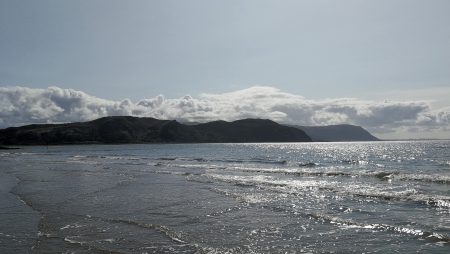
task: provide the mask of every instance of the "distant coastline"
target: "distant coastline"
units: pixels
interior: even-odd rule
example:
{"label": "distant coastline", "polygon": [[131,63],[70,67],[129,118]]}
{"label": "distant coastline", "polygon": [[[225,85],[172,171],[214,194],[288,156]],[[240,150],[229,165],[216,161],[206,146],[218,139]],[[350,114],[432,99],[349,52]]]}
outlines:
{"label": "distant coastline", "polygon": [[312,142],[311,138],[303,131],[299,129],[282,125],[269,120],[259,119],[244,119],[231,122],[217,121],[193,125],[185,125],[173,120],[161,120],[153,118],[142,118],[127,116],[113,116],[100,118],[92,121],[61,124],[38,124],[7,128],[0,131],[0,145],[6,146],[17,145],[57,145],[80,144],[122,144],[145,143],[239,143],[262,142]]}
{"label": "distant coastline", "polygon": [[21,148],[14,147],[0,146],[0,150],[14,150],[19,149]]}
{"label": "distant coastline", "polygon": [[34,124],[17,127],[12,127],[0,130],[0,145],[7,149],[11,149],[7,146],[28,145],[59,145],[82,144],[117,144],[162,143],[241,143],[264,142],[329,142],[368,141],[381,141],[360,126],[348,125],[314,126],[299,126],[283,125],[267,119],[244,119],[231,122],[221,121],[215,121],[204,123],[180,123],[174,120],[161,120],[153,118],[145,118],[126,116],[113,116],[100,118],[92,121],[60,124]]}

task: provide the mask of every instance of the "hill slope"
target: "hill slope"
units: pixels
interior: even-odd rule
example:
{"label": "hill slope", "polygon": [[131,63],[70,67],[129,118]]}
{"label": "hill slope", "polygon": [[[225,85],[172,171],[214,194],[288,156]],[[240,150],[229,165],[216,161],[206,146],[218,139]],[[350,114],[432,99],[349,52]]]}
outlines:
{"label": "hill slope", "polygon": [[116,116],[112,117],[106,117],[87,122],[60,124],[50,124],[30,125],[19,127],[13,127],[0,130],[0,145],[42,145],[104,143],[186,143],[219,142],[310,142],[311,138],[299,129],[281,125],[270,120],[254,119],[245,119],[232,122],[218,121],[193,125],[184,125],[176,121],[162,120],[151,118],[141,118],[126,116]]}
{"label": "hill slope", "polygon": [[343,124],[341,125],[317,126],[294,126],[306,132],[307,135],[311,137],[313,141],[323,141],[327,142],[342,141],[378,141],[379,139],[375,137],[362,127],[353,125]]}

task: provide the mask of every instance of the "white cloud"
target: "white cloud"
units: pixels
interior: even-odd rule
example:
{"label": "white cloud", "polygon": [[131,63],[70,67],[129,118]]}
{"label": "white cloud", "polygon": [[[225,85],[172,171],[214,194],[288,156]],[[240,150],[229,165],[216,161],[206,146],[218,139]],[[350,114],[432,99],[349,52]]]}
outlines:
{"label": "white cloud", "polygon": [[321,125],[345,123],[360,125],[377,134],[433,132],[448,133],[450,120],[450,107],[445,107],[438,109],[432,109],[427,101],[373,101],[350,98],[311,100],[298,95],[283,92],[273,87],[255,86],[250,88],[233,92],[218,94],[203,94],[196,98],[187,96],[177,99],[166,99],[161,95],[154,98],[144,99],[134,103],[128,99],[120,101],[114,101],[101,99],[76,90],[51,87],[44,89],[36,89],[21,87],[0,87],[0,127],[16,126],[32,123],[55,123],[92,120],[103,116],[126,115],[153,117],[161,119],[176,119],[182,121],[195,121],[202,122],[220,119],[227,120],[233,120],[245,118],[266,118],[284,123],[304,125]]}

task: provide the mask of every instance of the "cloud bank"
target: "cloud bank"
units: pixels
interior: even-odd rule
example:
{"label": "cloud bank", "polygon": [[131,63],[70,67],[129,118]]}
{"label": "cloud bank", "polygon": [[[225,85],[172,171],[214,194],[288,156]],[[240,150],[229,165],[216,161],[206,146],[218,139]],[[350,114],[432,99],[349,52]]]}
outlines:
{"label": "cloud bank", "polygon": [[106,116],[125,115],[185,121],[203,122],[220,119],[228,121],[245,118],[268,118],[282,123],[304,125],[325,125],[346,123],[360,125],[379,135],[383,135],[391,133],[423,133],[427,132],[450,133],[450,107],[432,109],[426,101],[373,101],[348,98],[315,100],[307,99],[301,96],[283,92],[273,87],[261,86],[255,86],[247,89],[221,94],[202,94],[196,98],[186,96],[176,99],[168,99],[161,95],[154,98],[146,99],[134,102],[128,99],[117,101],[101,99],[73,89],[63,89],[56,87],[50,87],[46,89],[35,89],[23,87],[0,87],[0,128],[35,123],[55,123],[81,121],[86,121]]}

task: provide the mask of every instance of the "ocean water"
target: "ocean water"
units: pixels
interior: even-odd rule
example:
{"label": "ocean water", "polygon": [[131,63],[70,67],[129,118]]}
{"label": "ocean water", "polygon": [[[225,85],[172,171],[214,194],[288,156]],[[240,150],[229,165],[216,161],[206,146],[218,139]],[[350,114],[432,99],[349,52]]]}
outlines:
{"label": "ocean water", "polygon": [[214,144],[97,145],[75,146],[24,147],[19,150],[0,151],[0,253],[433,253],[450,253],[450,141],[418,141],[414,142],[300,143]]}

